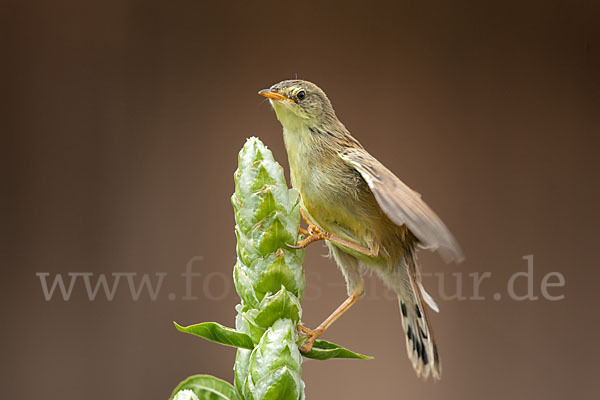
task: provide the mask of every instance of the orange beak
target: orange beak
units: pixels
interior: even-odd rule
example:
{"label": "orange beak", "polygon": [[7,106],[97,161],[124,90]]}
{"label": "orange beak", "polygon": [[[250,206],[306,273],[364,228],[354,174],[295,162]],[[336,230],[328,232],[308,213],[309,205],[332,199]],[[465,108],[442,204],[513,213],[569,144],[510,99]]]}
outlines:
{"label": "orange beak", "polygon": [[263,89],[258,92],[258,94],[272,100],[284,101],[285,100],[294,102],[289,98],[276,91],[269,89]]}

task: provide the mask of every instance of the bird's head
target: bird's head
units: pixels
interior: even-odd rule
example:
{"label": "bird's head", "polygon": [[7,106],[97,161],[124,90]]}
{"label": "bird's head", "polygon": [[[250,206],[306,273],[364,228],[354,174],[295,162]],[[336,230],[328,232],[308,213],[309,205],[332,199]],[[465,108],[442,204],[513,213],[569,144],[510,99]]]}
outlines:
{"label": "bird's head", "polygon": [[303,80],[286,80],[275,84],[268,89],[263,89],[257,93],[269,99],[279,120],[285,128],[293,130],[301,125],[319,128],[330,125],[337,122],[336,116],[330,101],[324,92],[316,84]]}

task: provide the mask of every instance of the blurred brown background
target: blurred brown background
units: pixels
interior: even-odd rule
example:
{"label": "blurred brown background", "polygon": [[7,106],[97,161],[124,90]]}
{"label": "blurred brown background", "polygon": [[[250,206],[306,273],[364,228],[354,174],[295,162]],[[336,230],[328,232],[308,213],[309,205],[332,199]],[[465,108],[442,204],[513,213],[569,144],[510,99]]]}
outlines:
{"label": "blurred brown background", "polygon": [[[436,255],[421,255],[425,272],[446,272],[446,293],[452,293],[453,273],[462,273],[463,293],[473,297],[471,272],[492,272],[479,291],[485,300],[442,300],[435,279],[426,279],[427,286],[440,303],[441,313],[432,317],[445,367],[440,383],[418,381],[406,357],[397,304],[374,278],[368,281],[366,297],[327,333],[326,338],[377,358],[372,361],[306,361],[303,373],[309,399],[359,399],[432,398],[451,399],[598,398],[598,297],[598,151],[600,127],[600,8],[595,1],[402,2],[302,2],[101,1],[2,1],[0,28],[2,40],[2,180],[1,377],[3,398],[100,399],[165,399],[180,380],[194,373],[209,373],[231,381],[234,350],[176,332],[170,321],[186,324],[213,320],[232,326],[237,298],[231,283],[235,241],[230,202],[237,153],[248,136],[259,135],[287,168],[279,122],[257,91],[278,81],[296,76],[316,82],[329,94],[340,118],[368,150],[419,192],[448,224],[466,251],[466,263],[446,266]],[[74,272],[110,273],[133,272],[143,274],[167,273],[155,302],[145,292],[134,302],[124,277],[111,302],[101,292],[90,302],[80,277],[68,302],[57,293],[46,302],[38,273],[63,274]],[[321,245],[309,248],[305,266],[308,279],[303,319],[309,327],[317,324],[346,296],[341,276]],[[507,296],[508,278],[527,267],[523,256],[534,254],[534,289],[537,301],[514,301]],[[547,301],[540,292],[541,279],[549,272],[561,272],[566,286],[550,288],[550,294],[566,296],[561,301]],[[195,301],[185,300],[185,264],[196,255],[204,257],[192,267],[202,275],[192,280]],[[521,279],[517,293],[527,290]]]}

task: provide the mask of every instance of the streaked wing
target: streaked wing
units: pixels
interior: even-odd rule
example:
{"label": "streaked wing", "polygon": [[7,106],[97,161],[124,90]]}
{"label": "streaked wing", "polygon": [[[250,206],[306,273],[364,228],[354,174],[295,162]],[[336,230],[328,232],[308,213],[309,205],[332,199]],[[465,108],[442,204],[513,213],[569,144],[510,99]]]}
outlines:
{"label": "streaked wing", "polygon": [[427,204],[422,200],[420,195],[405,184],[381,163],[362,148],[351,148],[340,153],[341,158],[353,166],[365,180],[373,193],[379,205],[391,221],[398,225],[406,225],[409,229],[419,240],[423,246],[431,250],[438,250],[445,261],[462,261],[463,257],[460,247],[445,225]]}

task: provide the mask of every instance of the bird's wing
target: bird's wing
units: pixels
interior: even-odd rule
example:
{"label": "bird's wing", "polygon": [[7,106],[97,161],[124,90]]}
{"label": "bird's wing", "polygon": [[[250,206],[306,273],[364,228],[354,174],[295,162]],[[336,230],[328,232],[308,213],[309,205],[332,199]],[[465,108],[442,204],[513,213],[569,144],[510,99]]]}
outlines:
{"label": "bird's wing", "polygon": [[422,199],[420,195],[405,184],[380,162],[363,149],[359,148],[349,148],[340,153],[340,157],[355,168],[367,183],[381,208],[391,221],[400,226],[405,224],[409,229],[419,240],[423,246],[431,250],[438,250],[446,262],[455,261],[462,261],[463,257],[460,247],[445,225],[440,219]]}

